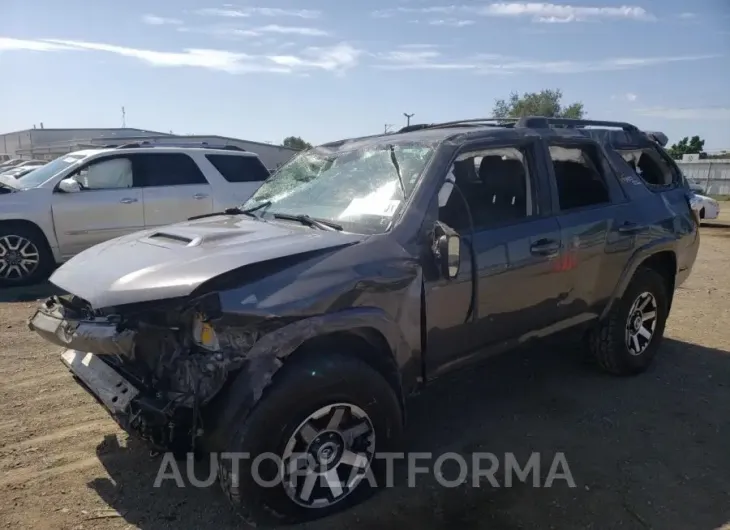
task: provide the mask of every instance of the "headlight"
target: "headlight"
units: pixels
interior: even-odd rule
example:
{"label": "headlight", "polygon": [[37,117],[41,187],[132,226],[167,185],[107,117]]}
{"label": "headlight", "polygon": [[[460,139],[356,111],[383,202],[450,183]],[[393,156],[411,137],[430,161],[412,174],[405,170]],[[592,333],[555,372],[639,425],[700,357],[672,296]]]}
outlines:
{"label": "headlight", "polygon": [[211,323],[204,320],[204,316],[199,313],[194,317],[192,334],[194,342],[203,349],[210,351],[219,351],[220,347],[218,339],[214,329]]}

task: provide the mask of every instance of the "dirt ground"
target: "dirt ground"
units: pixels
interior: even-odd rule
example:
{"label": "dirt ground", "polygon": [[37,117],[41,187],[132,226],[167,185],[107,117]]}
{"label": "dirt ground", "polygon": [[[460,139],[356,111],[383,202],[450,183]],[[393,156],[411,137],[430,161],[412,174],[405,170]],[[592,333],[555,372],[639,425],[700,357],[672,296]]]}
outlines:
{"label": "dirt ground", "polygon": [[[644,529],[713,530],[730,522],[730,206],[725,207],[724,223],[703,227],[700,255],[691,277],[677,293],[664,345],[653,369],[639,377],[623,379],[598,374],[557,345],[495,358],[482,367],[441,381],[411,403],[407,446],[412,452],[514,452],[522,463],[534,450],[550,457],[542,462],[543,480],[555,452],[563,452],[578,487],[571,488],[559,479],[551,489],[519,483],[511,488],[476,487],[442,488],[433,477],[421,479],[416,488],[408,488],[406,478],[352,511],[305,527],[313,529],[487,528],[495,530],[532,529]],[[0,295],[0,528],[73,529],[145,529],[242,528],[216,486],[206,489],[176,488],[172,481],[153,489],[159,462],[127,438],[60,365],[57,348],[50,347],[27,330],[24,322],[43,293],[42,287],[22,301],[11,291]]]}

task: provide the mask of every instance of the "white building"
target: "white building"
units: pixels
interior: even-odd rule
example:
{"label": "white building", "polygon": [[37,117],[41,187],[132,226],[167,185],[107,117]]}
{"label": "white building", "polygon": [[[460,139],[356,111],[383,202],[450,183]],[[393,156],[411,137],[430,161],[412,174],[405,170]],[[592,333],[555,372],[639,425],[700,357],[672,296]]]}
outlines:
{"label": "white building", "polygon": [[14,158],[49,160],[69,152],[90,147],[111,146],[146,141],[162,144],[199,144],[204,142],[210,145],[232,145],[257,154],[267,168],[274,169],[290,159],[297,151],[293,149],[277,145],[214,135],[187,135],[183,136],[132,128],[51,129],[47,128],[35,128],[0,135],[0,153],[9,155]]}

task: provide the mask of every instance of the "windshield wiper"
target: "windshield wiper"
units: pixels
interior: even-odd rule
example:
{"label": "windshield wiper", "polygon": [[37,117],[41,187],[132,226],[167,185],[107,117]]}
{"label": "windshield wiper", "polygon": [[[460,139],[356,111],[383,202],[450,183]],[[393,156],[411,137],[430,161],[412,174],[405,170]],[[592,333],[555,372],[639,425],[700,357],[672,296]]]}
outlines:
{"label": "windshield wiper", "polygon": [[258,219],[262,219],[253,213],[271,205],[271,201],[265,201],[255,206],[247,209],[243,209],[236,207],[228,208],[220,212],[214,212],[191,217],[187,220],[194,220],[211,217],[222,215],[246,215]]}
{"label": "windshield wiper", "polygon": [[325,230],[343,231],[343,226],[333,222],[325,220],[313,218],[305,214],[297,214],[273,213],[274,218],[288,220],[298,221],[303,225]]}
{"label": "windshield wiper", "polygon": [[395,152],[395,149],[392,143],[389,147],[390,155],[390,159],[396,171],[400,185],[403,194],[403,198],[404,202],[407,199],[405,187],[400,168]]}

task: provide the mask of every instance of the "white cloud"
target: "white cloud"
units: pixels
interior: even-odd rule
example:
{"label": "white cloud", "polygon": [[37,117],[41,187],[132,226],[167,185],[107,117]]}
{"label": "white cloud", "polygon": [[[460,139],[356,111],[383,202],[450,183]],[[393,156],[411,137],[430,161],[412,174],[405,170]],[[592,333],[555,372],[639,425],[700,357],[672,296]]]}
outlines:
{"label": "white cloud", "polygon": [[299,27],[275,25],[268,25],[263,27],[253,28],[252,31],[256,33],[267,33],[290,34],[306,36],[326,36],[330,34],[322,29],[307,27]]}
{"label": "white cloud", "polygon": [[0,52],[7,51],[33,51],[48,52],[70,50],[75,49],[67,46],[35,40],[29,40],[0,37]]}
{"label": "white cloud", "polygon": [[180,25],[183,23],[181,19],[162,17],[151,14],[147,14],[142,17],[143,23],[151,25]]}
{"label": "white cloud", "polygon": [[444,69],[471,70],[480,73],[497,74],[507,74],[529,72],[564,74],[589,72],[627,70],[676,62],[694,61],[718,57],[718,55],[651,57],[633,57],[613,58],[591,61],[573,61],[569,60],[541,61],[513,58],[490,54],[479,54],[459,59],[447,57],[434,50],[409,52],[400,49],[375,56],[380,60],[376,68],[397,70],[408,69],[415,70]]}
{"label": "white cloud", "polygon": [[137,59],[157,67],[197,67],[239,74],[255,72],[294,73],[311,70],[322,70],[334,72],[342,72],[357,65],[360,51],[345,43],[330,47],[311,47],[303,49],[298,55],[281,56],[277,55],[254,55],[224,50],[200,49],[188,49],[178,52],[170,52],[133,48],[101,43],[71,40],[45,39],[40,42],[69,49],[99,51]]}
{"label": "white cloud", "polygon": [[257,37],[273,34],[306,36],[315,37],[328,36],[329,32],[318,28],[308,27],[286,26],[273,24],[265,26],[245,28],[226,26],[198,27],[181,27],[177,29],[182,32],[190,32],[211,34],[218,37],[231,38],[242,37],[246,38]]}
{"label": "white cloud", "polygon": [[512,17],[529,17],[538,22],[568,22],[583,21],[593,19],[624,19],[647,20],[654,17],[643,8],[638,6],[596,7],[578,6],[573,5],[531,2],[527,3],[516,3],[494,3],[484,7],[473,8],[475,13],[489,16]]}
{"label": "white cloud", "polygon": [[688,12],[683,12],[678,15],[678,18],[685,19],[693,19],[697,17],[697,15],[696,13]]}
{"label": "white cloud", "polygon": [[254,16],[285,17],[294,17],[306,19],[315,19],[321,17],[321,12],[317,10],[305,9],[290,9],[259,7],[245,7],[247,8],[233,9],[207,8],[196,10],[195,13],[200,15],[215,16],[233,18],[244,18]]}
{"label": "white cloud", "polygon": [[675,120],[709,120],[730,121],[730,107],[653,107],[637,109],[637,112],[645,116]]}
{"label": "white cloud", "polygon": [[616,100],[620,100],[629,102],[633,102],[637,101],[638,97],[638,95],[628,92],[630,93],[626,93],[619,95],[613,95],[610,99]]}
{"label": "white cloud", "polygon": [[470,5],[458,5],[419,7],[400,7],[374,11],[372,15],[378,18],[390,18],[400,13],[441,14],[469,13],[483,16],[498,17],[528,17],[534,21],[543,23],[572,22],[607,19],[653,20],[655,17],[640,6],[607,6],[603,7],[585,6],[539,2],[500,2],[480,6]]}
{"label": "white cloud", "polygon": [[328,71],[337,71],[342,72],[357,65],[360,56],[362,52],[345,43],[341,43],[331,47],[313,47],[305,48],[300,55],[284,55],[268,56],[268,59],[278,65],[285,66],[291,68],[320,69]]}
{"label": "white cloud", "polygon": [[429,25],[438,26],[463,27],[475,24],[475,21],[466,19],[452,19],[435,19],[428,22]]}

